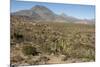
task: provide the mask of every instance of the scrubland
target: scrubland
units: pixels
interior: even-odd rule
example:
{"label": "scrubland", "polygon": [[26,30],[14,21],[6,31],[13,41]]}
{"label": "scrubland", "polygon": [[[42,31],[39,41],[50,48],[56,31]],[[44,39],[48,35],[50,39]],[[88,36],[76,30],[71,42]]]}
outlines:
{"label": "scrubland", "polygon": [[66,22],[67,23],[50,22],[25,22],[13,20],[11,20],[11,45],[10,49],[11,55],[11,64],[20,65],[30,65],[47,64],[52,64],[65,63],[69,63],[86,62],[94,62],[95,60],[95,25],[83,24],[70,23]]}

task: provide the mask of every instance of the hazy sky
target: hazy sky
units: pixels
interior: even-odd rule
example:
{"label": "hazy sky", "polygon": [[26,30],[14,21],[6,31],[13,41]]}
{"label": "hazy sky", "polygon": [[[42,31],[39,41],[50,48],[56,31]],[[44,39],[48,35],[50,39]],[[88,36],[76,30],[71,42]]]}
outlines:
{"label": "hazy sky", "polygon": [[24,1],[26,2],[20,1],[11,0],[11,12],[19,11],[20,10],[29,9],[36,5],[40,5],[45,6],[57,14],[65,13],[66,15],[71,16],[82,19],[94,19],[95,17],[95,6],[91,5],[82,5],[68,4],[59,4],[55,3],[57,4],[52,3],[54,4],[50,3],[36,2],[28,2]]}

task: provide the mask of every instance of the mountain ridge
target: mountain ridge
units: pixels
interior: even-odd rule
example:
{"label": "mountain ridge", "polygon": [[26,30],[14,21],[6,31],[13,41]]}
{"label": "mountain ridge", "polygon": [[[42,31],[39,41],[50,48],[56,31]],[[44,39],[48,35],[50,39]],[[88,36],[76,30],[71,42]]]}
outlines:
{"label": "mountain ridge", "polygon": [[84,24],[94,24],[95,21],[89,20],[88,21],[86,20],[79,19],[75,17],[69,16],[64,13],[60,15],[54,13],[53,11],[46,7],[41,5],[36,5],[31,8],[27,10],[20,10],[16,12],[11,13],[12,17],[13,15],[16,16],[26,16],[33,20],[38,21],[36,22],[40,21],[38,22],[43,21],[48,22],[46,21],[51,22],[68,22],[77,23],[75,22],[82,23],[80,21],[84,22],[83,21],[86,23]]}

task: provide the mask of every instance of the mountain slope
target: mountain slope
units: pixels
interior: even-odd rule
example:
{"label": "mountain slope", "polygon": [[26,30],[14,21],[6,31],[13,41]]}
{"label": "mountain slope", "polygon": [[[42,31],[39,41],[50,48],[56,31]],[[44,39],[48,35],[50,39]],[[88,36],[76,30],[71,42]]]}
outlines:
{"label": "mountain slope", "polygon": [[[28,10],[21,10],[10,14],[16,16],[21,16],[19,17],[23,16],[24,19],[24,16],[27,17],[32,21],[41,22],[41,21],[44,22],[68,22],[71,23],[69,22],[74,23],[81,23],[81,21],[83,25],[84,22],[82,21],[85,21],[85,24],[94,24],[94,20],[85,20],[74,18],[76,17],[69,16],[63,13],[60,15],[56,14],[51,10],[48,8],[44,6],[39,5],[35,5],[35,6]],[[26,19],[26,18],[25,17],[25,19]]]}
{"label": "mountain slope", "polygon": [[53,20],[51,21],[55,20],[55,15],[51,10],[44,6],[37,5],[31,8],[31,10],[35,12],[46,21],[50,21]]}

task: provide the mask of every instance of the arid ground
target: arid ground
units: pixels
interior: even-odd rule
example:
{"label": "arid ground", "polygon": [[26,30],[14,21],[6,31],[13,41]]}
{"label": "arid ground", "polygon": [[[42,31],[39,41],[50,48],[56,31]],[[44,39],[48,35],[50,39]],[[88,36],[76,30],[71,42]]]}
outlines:
{"label": "arid ground", "polygon": [[67,63],[88,62],[94,62],[95,60],[95,25],[93,24],[88,24],[74,23],[70,23],[52,22],[32,22],[22,21],[17,17],[11,17],[11,45],[10,49],[11,55],[11,64],[20,65],[32,65],[49,64]]}

